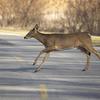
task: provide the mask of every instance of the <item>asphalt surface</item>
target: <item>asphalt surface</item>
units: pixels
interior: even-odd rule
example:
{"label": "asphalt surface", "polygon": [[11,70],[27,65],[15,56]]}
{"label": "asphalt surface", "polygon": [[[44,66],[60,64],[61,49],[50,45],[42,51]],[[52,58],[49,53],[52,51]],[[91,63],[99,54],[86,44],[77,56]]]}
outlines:
{"label": "asphalt surface", "polygon": [[[100,100],[100,61],[93,55],[92,54],[91,61],[91,70],[90,70],[86,72],[82,72],[83,67],[84,68],[86,61],[86,56],[78,50],[76,49],[71,49],[63,51],[55,52],[51,53],[51,54],[48,60],[43,66],[41,71],[37,73],[33,73],[34,69],[38,66],[33,66],[32,63],[35,58],[39,52],[43,49],[43,47],[38,41],[34,39],[28,40],[24,40],[23,37],[19,36],[15,36],[5,35],[1,34],[3,35],[0,35],[0,100]],[[100,47],[94,47],[99,51],[100,51]],[[38,63],[40,63],[40,59]]]}

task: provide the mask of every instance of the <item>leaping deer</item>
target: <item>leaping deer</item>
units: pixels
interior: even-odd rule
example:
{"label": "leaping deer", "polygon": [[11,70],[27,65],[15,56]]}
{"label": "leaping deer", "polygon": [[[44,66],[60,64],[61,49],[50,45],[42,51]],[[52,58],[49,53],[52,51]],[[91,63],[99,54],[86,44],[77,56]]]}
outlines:
{"label": "leaping deer", "polygon": [[39,29],[38,31],[39,27],[37,23],[34,28],[23,38],[25,39],[34,38],[41,42],[44,45],[45,49],[44,49],[41,51],[40,51],[39,55],[38,55],[33,63],[34,66],[37,63],[38,59],[41,55],[45,53],[45,55],[40,64],[35,70],[34,72],[40,71],[41,67],[41,66],[45,61],[50,53],[51,52],[56,51],[63,50],[67,48],[77,48],[79,49],[86,54],[87,58],[87,62],[85,68],[84,67],[83,71],[87,71],[89,68],[90,59],[91,53],[94,53],[100,60],[100,55],[93,47],[91,37],[87,32],[78,33],[74,34],[44,34],[40,32],[39,33]]}

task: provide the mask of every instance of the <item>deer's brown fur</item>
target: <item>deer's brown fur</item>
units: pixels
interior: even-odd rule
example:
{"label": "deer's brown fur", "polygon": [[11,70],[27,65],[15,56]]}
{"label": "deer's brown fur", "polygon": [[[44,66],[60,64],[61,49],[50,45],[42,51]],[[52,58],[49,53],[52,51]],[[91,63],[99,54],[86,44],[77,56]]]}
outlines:
{"label": "deer's brown fur", "polygon": [[69,48],[77,48],[79,49],[87,55],[87,62],[86,67],[82,70],[85,71],[89,69],[89,65],[91,53],[94,53],[100,60],[100,54],[93,48],[92,43],[91,37],[87,32],[67,34],[44,34],[40,32],[39,32],[38,28],[40,27],[36,24],[34,28],[24,37],[24,39],[33,38],[37,39],[39,41],[44,45],[45,49],[41,51],[37,57],[36,58],[33,64],[34,65],[36,64],[39,57],[44,53],[45,53],[45,55],[41,63],[38,67],[39,68],[36,68],[35,72],[39,71],[41,69],[41,65],[44,63],[48,56],[50,52],[54,51],[63,50]]}

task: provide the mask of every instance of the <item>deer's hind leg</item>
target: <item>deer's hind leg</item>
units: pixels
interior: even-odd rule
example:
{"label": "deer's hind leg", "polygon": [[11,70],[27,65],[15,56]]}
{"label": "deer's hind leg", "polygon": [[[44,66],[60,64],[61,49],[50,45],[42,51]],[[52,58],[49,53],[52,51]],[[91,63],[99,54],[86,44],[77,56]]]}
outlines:
{"label": "deer's hind leg", "polygon": [[90,62],[91,52],[88,51],[88,50],[81,46],[79,46],[78,49],[79,49],[86,54],[87,58],[87,62],[85,68],[81,71],[87,71],[89,68]]}
{"label": "deer's hind leg", "polygon": [[[90,39],[86,41],[84,41],[80,39],[81,44],[82,42],[82,47],[86,49],[87,51],[96,55],[99,60],[100,60],[100,53],[96,52],[98,51],[94,49],[96,48],[93,48],[91,39]],[[89,59],[88,55],[87,57],[87,61]],[[87,68],[88,68],[88,67],[87,66]],[[83,71],[84,71],[84,70],[83,69]]]}
{"label": "deer's hind leg", "polygon": [[90,47],[87,48],[90,52],[95,54],[100,61],[100,53],[98,53],[96,49],[92,47],[88,48]]}

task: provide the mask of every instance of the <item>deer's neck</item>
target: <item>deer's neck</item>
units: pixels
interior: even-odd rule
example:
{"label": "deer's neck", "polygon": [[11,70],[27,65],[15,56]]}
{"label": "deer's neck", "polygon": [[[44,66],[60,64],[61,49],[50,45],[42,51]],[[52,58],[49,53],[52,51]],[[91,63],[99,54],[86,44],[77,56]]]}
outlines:
{"label": "deer's neck", "polygon": [[39,32],[38,32],[34,38],[41,42],[43,45],[45,41],[45,35]]}

